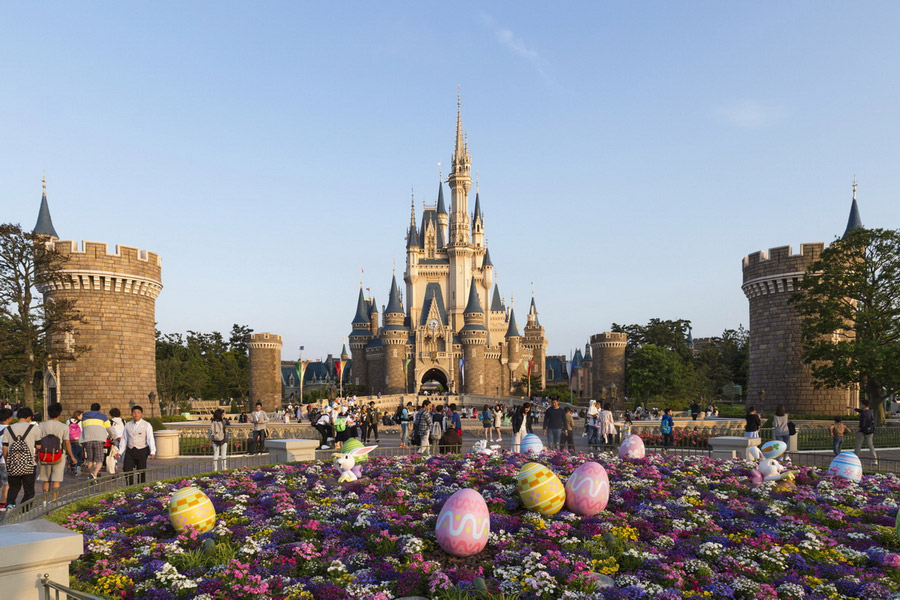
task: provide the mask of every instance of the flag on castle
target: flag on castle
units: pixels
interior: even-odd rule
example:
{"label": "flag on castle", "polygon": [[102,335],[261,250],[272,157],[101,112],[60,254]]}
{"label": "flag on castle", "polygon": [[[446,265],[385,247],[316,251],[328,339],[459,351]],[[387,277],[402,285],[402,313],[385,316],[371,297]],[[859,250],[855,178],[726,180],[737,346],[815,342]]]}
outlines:
{"label": "flag on castle", "polygon": [[339,359],[335,359],[335,367],[337,375],[339,382],[343,380],[343,372],[346,365],[348,361],[341,360]]}
{"label": "flag on castle", "polygon": [[532,370],[533,365],[535,361],[534,360],[530,360],[528,364],[528,376],[530,377]]}
{"label": "flag on castle", "polygon": [[305,372],[306,366],[302,360],[296,363],[295,369],[298,375],[300,381],[302,382]]}
{"label": "flag on castle", "polygon": [[459,359],[459,365],[461,381],[461,382],[464,387],[465,383],[464,366],[466,361],[463,358]]}

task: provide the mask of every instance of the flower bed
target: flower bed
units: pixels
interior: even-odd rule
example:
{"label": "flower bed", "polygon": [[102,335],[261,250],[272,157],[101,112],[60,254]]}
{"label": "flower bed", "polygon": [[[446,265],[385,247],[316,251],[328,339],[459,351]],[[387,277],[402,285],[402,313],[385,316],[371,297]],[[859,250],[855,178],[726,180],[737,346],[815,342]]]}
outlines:
{"label": "flower bed", "polygon": [[[739,598],[743,599],[808,598],[890,598],[900,590],[900,558],[894,525],[900,481],[894,474],[865,476],[861,486],[804,467],[798,474],[796,492],[775,491],[772,482],[754,489],[748,484],[752,463],[654,454],[636,462],[600,455],[612,483],[609,508],[595,517],[578,517],[564,510],[550,519],[522,509],[514,478],[526,456],[508,453],[490,458],[484,455],[374,458],[364,467],[365,479],[337,485],[334,466],[319,462],[213,474],[184,481],[155,483],[59,514],[55,520],[85,535],[85,555],[72,565],[72,578],[95,593],[146,600],[175,598],[384,599],[417,594],[433,598],[616,599]],[[461,486],[480,490],[491,511],[491,536],[486,550],[464,560],[446,555],[435,542],[434,528],[442,503]],[[212,533],[175,535],[167,517],[166,496],[183,485],[196,485],[210,496],[220,517]],[[565,479],[589,456],[549,452],[539,460]],[[612,577],[616,587],[600,588],[591,571]]]}
{"label": "flower bed", "polygon": [[[691,429],[684,427],[675,427],[673,430],[673,445],[677,447],[685,447],[708,448],[708,439],[714,435],[721,435],[721,433],[714,433],[708,429]],[[635,428],[635,433],[640,436],[645,445],[656,446],[663,446],[664,443],[662,434],[658,426],[652,430]]]}

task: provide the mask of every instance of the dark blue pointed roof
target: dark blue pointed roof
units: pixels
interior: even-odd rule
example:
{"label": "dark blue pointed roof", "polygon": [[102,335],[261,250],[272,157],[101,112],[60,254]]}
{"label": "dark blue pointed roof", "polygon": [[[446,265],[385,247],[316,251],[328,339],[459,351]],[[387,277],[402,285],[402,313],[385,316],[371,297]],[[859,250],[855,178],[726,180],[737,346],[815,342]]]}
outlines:
{"label": "dark blue pointed roof", "polygon": [[509,323],[506,335],[507,338],[514,337],[521,337],[518,331],[516,323],[513,309],[511,309],[509,315]]}
{"label": "dark blue pointed roof", "polygon": [[434,305],[439,315],[443,325],[448,325],[447,314],[443,302],[443,294],[439,283],[434,282],[427,284],[424,296],[420,320],[420,325],[425,325],[429,318],[432,305]]}
{"label": "dark blue pointed roof", "polygon": [[687,336],[686,345],[692,347],[694,346],[694,343],[692,335],[692,331],[689,327],[689,330]]}
{"label": "dark blue pointed roof", "polygon": [[420,245],[417,229],[415,225],[410,225],[408,233],[407,248],[415,247]]}
{"label": "dark blue pointed roof", "polygon": [[375,301],[374,297],[369,301],[369,309],[368,313],[371,318],[372,313],[373,314],[378,314],[377,302]]}
{"label": "dark blue pointed roof", "polygon": [[437,204],[437,214],[448,214],[445,205],[443,195],[443,189],[442,182],[439,182],[439,190]]}
{"label": "dark blue pointed roof", "polygon": [[852,230],[861,229],[864,227],[860,216],[856,198],[854,196],[852,203],[847,225],[844,233],[842,237],[847,237]]}
{"label": "dark blue pointed roof", "polygon": [[369,313],[368,305],[363,292],[362,288],[360,288],[356,313],[352,322],[353,325],[361,324],[368,325],[369,321],[368,315]]}
{"label": "dark blue pointed roof", "polygon": [[419,247],[425,248],[425,236],[428,223],[432,223],[436,231],[436,248],[442,248],[446,245],[444,229],[440,224],[438,217],[438,210],[431,208],[423,210],[419,239]]}
{"label": "dark blue pointed roof", "polygon": [[58,239],[59,237],[53,225],[49,209],[46,193],[43,193],[37,221],[33,231],[34,234],[51,236]]}
{"label": "dark blue pointed roof", "polygon": [[477,292],[477,287],[475,278],[473,277],[471,281],[468,301],[463,314],[474,313],[484,314],[483,312]]}
{"label": "dark blue pointed roof", "polygon": [[497,284],[495,284],[493,294],[490,310],[494,312],[505,311],[505,307],[504,306],[499,292],[499,288]]}
{"label": "dark blue pointed roof", "polygon": [[485,248],[485,252],[482,264],[483,267],[492,266],[493,266],[493,264],[490,257],[489,250],[488,248]]}
{"label": "dark blue pointed roof", "polygon": [[586,344],[583,360],[588,361],[592,361],[592,356],[590,346]]}
{"label": "dark blue pointed roof", "polygon": [[573,369],[580,368],[582,365],[583,357],[580,349],[577,349],[574,354],[572,359],[573,363]]}
{"label": "dark blue pointed roof", "polygon": [[385,315],[395,313],[404,313],[397,284],[396,277],[393,276],[390,290],[388,306],[385,309]]}
{"label": "dark blue pointed roof", "polygon": [[474,217],[473,221],[478,220],[482,218],[482,214],[480,204],[480,199],[479,194],[480,193],[476,192],[475,206],[474,211]]}
{"label": "dark blue pointed roof", "polygon": [[342,356],[348,355],[347,351],[346,344],[343,344],[342,348],[341,355]]}

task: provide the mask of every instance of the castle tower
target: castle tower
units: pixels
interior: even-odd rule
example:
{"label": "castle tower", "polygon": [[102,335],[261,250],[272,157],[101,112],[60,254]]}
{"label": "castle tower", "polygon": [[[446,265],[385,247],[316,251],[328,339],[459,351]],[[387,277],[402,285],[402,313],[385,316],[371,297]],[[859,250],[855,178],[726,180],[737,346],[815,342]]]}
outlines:
{"label": "castle tower", "polygon": [[478,295],[476,279],[472,277],[468,300],[464,313],[465,325],[458,334],[462,342],[465,362],[464,367],[464,392],[471,394],[485,394],[485,349],[487,342],[487,329],[484,325],[485,316]]}
{"label": "castle tower", "polygon": [[594,398],[592,384],[593,358],[591,352],[591,348],[589,343],[585,343],[585,347],[584,354],[581,361],[582,365],[582,373],[580,379],[582,386],[582,398],[587,399]]}
{"label": "castle tower", "polygon": [[[791,296],[811,264],[819,258],[824,249],[824,243],[801,244],[800,254],[793,254],[790,245],[753,253],[742,259],[743,290],[749,302],[750,316],[750,358],[747,403],[754,405],[763,413],[770,412],[782,402],[791,413],[823,414],[845,414],[848,406],[855,406],[859,398],[855,389],[826,388],[816,389],[810,367],[803,362],[803,347],[801,337],[801,319],[791,302]],[[854,179],[851,209],[844,236],[862,226],[856,198],[856,183]]]}
{"label": "castle tower", "polygon": [[605,401],[614,397],[617,404],[625,395],[625,351],[627,343],[627,333],[605,332],[591,336],[591,347],[593,351],[593,362],[591,372],[591,387],[595,399]]}
{"label": "castle tower", "polygon": [[540,325],[537,312],[534,298],[532,297],[531,303],[527,319],[527,323],[524,329],[524,347],[531,351],[533,363],[531,373],[539,375],[541,388],[542,389],[546,386],[546,378],[545,371],[547,342],[544,336],[544,327]]}
{"label": "castle tower", "polygon": [[484,247],[484,220],[480,205],[480,196],[476,185],[476,197],[472,225],[472,238],[473,244],[477,247]]}
{"label": "castle tower", "polygon": [[443,182],[439,180],[439,190],[438,192],[436,209],[439,228],[441,234],[440,239],[444,240],[448,230],[448,220],[449,216],[445,204],[443,192]]}
{"label": "castle tower", "polygon": [[361,284],[357,306],[356,313],[352,321],[352,330],[349,337],[349,342],[353,360],[353,384],[368,388],[369,384],[365,349],[372,338],[368,314],[369,310]]}
{"label": "castle tower", "polygon": [[508,374],[508,389],[512,388],[524,373],[523,360],[522,337],[518,330],[513,309],[511,308],[509,312],[509,320],[506,335],[508,364],[507,362]]}
{"label": "castle tower", "polygon": [[156,394],[155,301],[162,289],[160,256],[155,253],[119,244],[111,252],[107,243],[84,241],[80,245],[74,241],[59,241],[51,219],[45,191],[34,233],[47,236],[46,243],[68,258],[63,266],[62,279],[39,290],[47,303],[57,299],[75,300],[75,309],[83,316],[83,322],[76,324],[74,333],[50,341],[51,355],[64,355],[71,352],[74,345],[87,346],[91,349],[73,361],[60,361],[55,367],[56,400],[65,405],[66,411],[89,410],[91,403],[99,402],[105,411],[115,406],[127,415],[135,404],[143,406],[147,417],[160,415]]}
{"label": "castle tower", "polygon": [[451,172],[448,180],[451,190],[452,203],[450,217],[449,246],[468,244],[470,228],[468,208],[468,195],[472,184],[471,173],[471,158],[468,151],[467,143],[464,139],[461,122],[461,103],[458,97],[458,113],[455,148],[451,163]]}
{"label": "castle tower", "polygon": [[383,392],[389,394],[398,394],[407,392],[406,379],[404,375],[404,365],[407,355],[407,345],[409,334],[408,328],[404,325],[405,315],[395,275],[392,279],[389,297],[389,303],[385,309],[382,336],[385,343],[384,353],[385,385]]}
{"label": "castle tower", "polygon": [[249,390],[251,409],[254,409],[256,402],[261,403],[265,411],[274,411],[279,409],[281,405],[281,351],[283,343],[280,335],[265,332],[251,334],[249,342],[249,373],[250,377]]}

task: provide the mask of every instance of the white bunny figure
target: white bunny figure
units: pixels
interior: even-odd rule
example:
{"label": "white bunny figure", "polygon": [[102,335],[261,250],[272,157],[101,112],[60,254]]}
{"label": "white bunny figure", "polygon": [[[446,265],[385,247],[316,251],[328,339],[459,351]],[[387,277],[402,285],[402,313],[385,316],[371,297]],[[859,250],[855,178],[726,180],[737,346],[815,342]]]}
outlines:
{"label": "white bunny figure", "polygon": [[752,458],[760,461],[758,467],[751,472],[752,482],[756,485],[769,481],[776,481],[784,479],[792,480],[794,476],[793,472],[787,471],[783,465],[773,458],[765,458],[761,451],[756,447],[752,447],[748,450]]}
{"label": "white bunny figure", "polygon": [[353,471],[356,458],[368,454],[378,446],[369,446],[355,449],[347,453],[337,453],[333,454],[334,460],[334,464],[341,470],[341,474],[338,480],[339,483],[356,481],[358,477]]}

